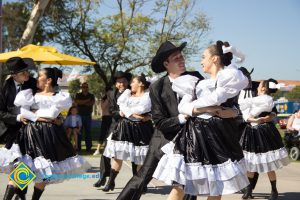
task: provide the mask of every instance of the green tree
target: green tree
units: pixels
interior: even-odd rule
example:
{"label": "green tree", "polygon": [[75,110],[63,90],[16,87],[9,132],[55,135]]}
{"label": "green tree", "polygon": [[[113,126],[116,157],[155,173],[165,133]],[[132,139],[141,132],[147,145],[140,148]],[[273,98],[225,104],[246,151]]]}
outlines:
{"label": "green tree", "polygon": [[19,43],[19,47],[22,47],[33,42],[33,39],[35,35],[39,22],[43,15],[48,5],[50,5],[51,0],[34,0],[34,4],[29,18],[25,29],[23,32],[22,36]]}
{"label": "green tree", "polygon": [[[62,45],[65,51],[71,54],[88,58],[96,63],[94,67],[95,72],[99,75],[105,86],[109,86],[113,83],[111,78],[117,70],[132,71],[139,73],[142,71],[149,71],[149,65],[156,49],[162,41],[171,40],[178,44],[184,41],[189,43],[187,50],[189,56],[198,54],[201,46],[204,42],[203,38],[210,28],[209,23],[205,15],[198,10],[194,11],[195,0],[170,0],[166,1],[128,0],[105,1],[93,0],[66,0],[64,1],[54,1],[47,15],[47,32],[52,36],[52,40]],[[99,13],[109,8],[104,5],[110,5],[111,11],[105,15]]]}
{"label": "green tree", "polygon": [[102,95],[103,97],[103,93],[105,90],[105,85],[104,83],[97,73],[93,73],[93,74],[88,76],[87,80],[88,86],[89,84],[89,89],[90,93],[94,94],[94,95],[97,99],[101,99]]}
{"label": "green tree", "polygon": [[70,81],[68,85],[68,90],[72,98],[74,99],[76,95],[80,90],[80,88],[81,84],[79,79],[75,79],[75,80]]}
{"label": "green tree", "polygon": [[[8,51],[17,50],[19,47],[19,43],[22,37],[23,33],[26,28],[26,25],[30,16],[33,3],[29,1],[27,2],[16,2],[8,3],[4,4],[2,8],[3,10],[3,30],[4,34],[3,45],[3,51]],[[44,31],[45,27],[41,25],[37,27],[32,43],[38,44],[36,43],[42,44],[49,39],[46,32]]]}
{"label": "green tree", "polygon": [[291,99],[300,99],[300,87],[299,85],[295,87],[290,91],[286,94],[286,98],[290,100]]}

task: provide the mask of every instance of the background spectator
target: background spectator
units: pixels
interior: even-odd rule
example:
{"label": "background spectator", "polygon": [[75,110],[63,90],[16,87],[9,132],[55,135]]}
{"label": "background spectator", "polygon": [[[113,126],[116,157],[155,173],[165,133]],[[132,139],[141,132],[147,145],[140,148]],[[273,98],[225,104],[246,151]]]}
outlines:
{"label": "background spectator", "polygon": [[92,147],[91,133],[92,115],[93,110],[93,106],[95,102],[95,98],[93,94],[89,93],[89,90],[88,83],[84,82],[86,83],[82,83],[81,88],[81,92],[77,94],[76,93],[75,102],[76,104],[78,109],[78,113],[81,117],[82,121],[82,125],[81,134],[78,135],[78,151],[81,151],[81,142],[83,134],[83,130],[84,130],[85,136],[86,152],[90,152]]}

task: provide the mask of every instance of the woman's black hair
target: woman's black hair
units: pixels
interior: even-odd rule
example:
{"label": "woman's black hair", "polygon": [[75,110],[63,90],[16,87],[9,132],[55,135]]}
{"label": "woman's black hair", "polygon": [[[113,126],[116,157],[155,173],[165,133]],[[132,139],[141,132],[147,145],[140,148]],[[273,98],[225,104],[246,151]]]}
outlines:
{"label": "woman's black hair", "polygon": [[71,110],[75,108],[77,109],[77,106],[71,106],[68,111],[68,112],[67,116],[71,115]]}
{"label": "woman's black hair", "polygon": [[266,88],[265,92],[266,94],[270,94],[274,93],[279,89],[275,88],[270,88],[270,86],[269,86],[271,82],[277,84],[279,83],[274,79],[271,78],[267,80],[263,80],[262,82],[262,86]]}
{"label": "woman's black hair", "polygon": [[239,67],[241,68],[237,68],[243,73],[243,75],[247,77],[248,81],[248,86],[245,88],[243,89],[247,89],[252,88],[252,80],[251,75],[254,69],[253,67],[252,70],[250,72],[246,69],[248,68],[243,67]]}
{"label": "woman's black hair", "polygon": [[145,90],[149,88],[150,84],[150,82],[146,80],[146,78],[144,74],[142,72],[142,74],[138,76],[134,76],[134,79],[135,77],[138,81],[143,83],[144,84],[144,88]]}
{"label": "woman's black hair", "polygon": [[209,50],[212,55],[216,55],[220,57],[220,61],[222,65],[227,66],[231,64],[231,60],[233,59],[233,56],[231,52],[225,53],[224,55],[223,51],[222,46],[228,47],[231,45],[227,42],[217,41],[216,44],[214,44],[208,47]]}
{"label": "woman's black hair", "polygon": [[45,68],[41,69],[46,72],[45,73],[47,78],[51,78],[52,79],[52,83],[51,84],[53,87],[58,86],[57,82],[58,78],[62,78],[62,74],[63,75],[61,70],[55,67],[53,68],[51,68],[47,67],[49,68]]}

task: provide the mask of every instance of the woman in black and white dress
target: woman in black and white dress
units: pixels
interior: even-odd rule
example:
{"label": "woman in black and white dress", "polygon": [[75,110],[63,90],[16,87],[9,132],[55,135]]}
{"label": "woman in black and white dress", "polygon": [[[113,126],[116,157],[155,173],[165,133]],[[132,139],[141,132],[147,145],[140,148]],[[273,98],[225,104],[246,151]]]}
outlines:
{"label": "woman in black and white dress", "polygon": [[131,90],[128,89],[124,91],[117,101],[120,108],[120,114],[122,118],[119,122],[108,141],[103,155],[112,159],[112,167],[109,180],[103,191],[113,190],[115,186],[115,179],[121,168],[123,160],[128,160],[135,163],[137,165],[142,165],[147,153],[149,143],[153,133],[153,127],[151,119],[148,114],[151,110],[151,103],[148,90],[146,91],[150,83],[146,81],[146,77],[142,74],[141,76],[137,76],[132,79],[131,86]]}
{"label": "woman in black and white dress", "polygon": [[278,192],[276,186],[276,177],[275,170],[276,170],[288,164],[289,162],[288,154],[283,144],[280,134],[275,126],[273,122],[269,122],[265,121],[264,117],[270,114],[274,106],[273,98],[268,95],[277,91],[278,83],[273,79],[268,79],[260,82],[258,89],[258,96],[256,97],[243,99],[239,101],[241,111],[243,112],[243,117],[248,123],[243,132],[240,142],[243,149],[246,162],[247,174],[250,184],[247,188],[245,193],[242,198],[245,199],[252,198],[252,193],[254,182],[253,178],[255,172],[268,174],[271,183],[272,191],[269,200],[276,200],[278,197]]}
{"label": "woman in black and white dress", "polygon": [[69,141],[66,134],[62,123],[53,123],[57,118],[61,111],[72,106],[72,100],[69,94],[64,92],[56,92],[57,80],[62,77],[62,71],[56,68],[44,68],[39,71],[37,82],[38,92],[34,95],[31,89],[20,91],[17,95],[14,104],[21,108],[20,117],[28,119],[27,123],[23,125],[18,136],[17,141],[9,151],[5,153],[8,155],[0,158],[5,161],[6,166],[1,166],[3,171],[9,172],[13,168],[14,160],[17,156],[7,157],[10,155],[17,155],[18,160],[24,163],[33,171],[36,176],[34,180],[35,184],[32,199],[35,200],[39,199],[43,192],[46,185],[53,183],[58,183],[70,178],[70,175],[75,174],[84,173],[90,166],[84,158],[75,154],[72,145]]}
{"label": "woman in black and white dress", "polygon": [[217,41],[217,43],[210,46],[203,52],[201,64],[204,72],[209,74],[210,78],[199,82],[197,78],[187,75],[181,76],[175,79],[173,83],[172,88],[178,95],[183,97],[178,107],[180,113],[189,117],[183,129],[175,138],[172,142],[165,145],[162,149],[165,154],[160,161],[153,177],[163,181],[167,184],[174,186],[168,198],[170,200],[182,199],[184,193],[195,195],[207,195],[209,199],[221,199],[221,195],[234,193],[249,185],[245,172],[243,153],[238,141],[238,126],[235,118],[223,118],[216,116],[211,113],[201,113],[200,109],[211,107],[212,110],[234,108],[237,104],[236,97],[242,89],[246,87],[248,83],[248,79],[231,62],[233,55],[241,55],[232,47],[226,42]]}

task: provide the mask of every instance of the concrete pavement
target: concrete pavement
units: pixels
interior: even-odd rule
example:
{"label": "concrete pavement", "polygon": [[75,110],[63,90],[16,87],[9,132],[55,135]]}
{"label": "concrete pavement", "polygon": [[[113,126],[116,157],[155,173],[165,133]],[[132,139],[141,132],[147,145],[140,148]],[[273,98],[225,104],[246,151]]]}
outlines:
{"label": "concrete pavement", "polygon": [[[124,163],[123,167],[116,180],[116,187],[114,191],[106,193],[92,186],[97,179],[96,178],[78,179],[73,179],[60,184],[48,185],[41,199],[50,200],[112,200],[116,198],[132,175],[130,167],[127,163]],[[300,162],[292,162],[289,166],[277,171],[278,183],[278,189],[280,193],[280,197],[279,200],[300,200]],[[167,198],[170,188],[157,181],[151,181],[148,187],[148,193],[142,196],[141,200],[163,200]],[[254,195],[255,199],[267,199],[271,190],[271,187],[266,174],[261,174],[256,189],[255,187]],[[95,175],[99,169],[99,157],[90,157],[86,157],[91,164],[92,168],[87,175]],[[6,174],[0,173],[0,198],[2,200],[8,179]],[[223,200],[241,200],[241,194],[234,194],[232,195],[227,195],[222,197]],[[30,199],[33,191],[33,184],[31,184],[28,190],[27,199]],[[198,200],[205,199],[207,197],[198,197]]]}

